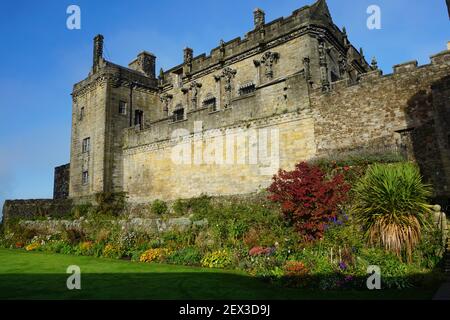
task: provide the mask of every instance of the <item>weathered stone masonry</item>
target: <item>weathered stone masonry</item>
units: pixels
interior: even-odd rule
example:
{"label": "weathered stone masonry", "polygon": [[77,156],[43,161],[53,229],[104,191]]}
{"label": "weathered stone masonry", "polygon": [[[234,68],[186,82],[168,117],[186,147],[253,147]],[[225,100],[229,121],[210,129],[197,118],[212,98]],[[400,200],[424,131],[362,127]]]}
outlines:
{"label": "weathered stone masonry", "polygon": [[[130,202],[143,203],[158,198],[168,200],[197,196],[201,194],[226,195],[250,193],[267,186],[274,170],[280,167],[288,169],[300,161],[349,151],[400,148],[419,164],[426,179],[434,185],[436,196],[448,197],[450,185],[450,137],[448,128],[450,124],[450,49],[431,57],[431,64],[419,67],[415,61],[394,66],[394,74],[383,76],[375,60],[368,64],[361,50],[355,49],[348,39],[345,29],[339,29],[333,22],[325,1],[321,0],[294,11],[291,16],[266,23],[264,12],[258,8],[254,13],[254,28],[242,38],[220,43],[207,55],[195,56],[191,47],[183,50],[183,63],[155,76],[156,57],[145,50],[125,68],[103,59],[103,38],[100,34],[94,40],[93,66],[88,77],[74,86],[73,95],[69,198],[77,202],[89,200],[97,192],[128,192]],[[264,142],[268,154],[277,155],[276,168],[262,156],[260,138],[268,137]],[[180,164],[173,160],[174,150],[181,146],[190,161]],[[228,163],[207,162],[207,155],[223,154],[232,160]],[[231,133],[245,132],[245,139],[230,146],[226,142]],[[55,182],[55,197],[63,197],[65,193],[63,179],[57,178]],[[258,161],[252,163],[253,155]]]}

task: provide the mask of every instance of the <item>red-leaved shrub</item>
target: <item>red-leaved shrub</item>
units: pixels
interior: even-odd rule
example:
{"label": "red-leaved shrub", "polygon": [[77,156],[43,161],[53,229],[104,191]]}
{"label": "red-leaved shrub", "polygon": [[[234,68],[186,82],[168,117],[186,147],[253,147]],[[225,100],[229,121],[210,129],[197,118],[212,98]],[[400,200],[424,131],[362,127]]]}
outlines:
{"label": "red-leaved shrub", "polygon": [[296,165],[294,171],[287,171],[281,170],[273,178],[273,182],[268,190],[271,194],[268,198],[275,202],[280,203],[283,215],[307,241],[313,241],[322,238],[326,224],[338,217],[339,205],[345,201],[350,187],[345,181],[343,175],[337,175],[326,181],[325,174],[319,167],[309,165],[305,161]]}

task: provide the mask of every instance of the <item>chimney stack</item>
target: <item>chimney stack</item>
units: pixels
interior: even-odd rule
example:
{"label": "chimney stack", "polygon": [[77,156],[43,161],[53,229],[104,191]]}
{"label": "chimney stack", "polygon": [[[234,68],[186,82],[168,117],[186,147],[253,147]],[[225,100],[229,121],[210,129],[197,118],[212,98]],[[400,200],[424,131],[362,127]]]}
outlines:
{"label": "chimney stack", "polygon": [[103,58],[103,45],[104,37],[100,34],[94,38],[93,58],[93,65],[94,71],[96,71],[100,63],[100,62]]}
{"label": "chimney stack", "polygon": [[259,8],[256,8],[253,13],[254,15],[254,23],[255,29],[257,29],[263,27],[265,24],[265,12]]}
{"label": "chimney stack", "polygon": [[155,79],[156,77],[156,58],[153,54],[146,51],[144,51],[139,54],[137,58],[140,69],[139,71],[143,72],[145,75],[151,78]]}
{"label": "chimney stack", "polygon": [[193,58],[193,49],[192,49],[188,47],[187,46],[184,50],[184,63],[186,63],[188,64],[192,62]]}

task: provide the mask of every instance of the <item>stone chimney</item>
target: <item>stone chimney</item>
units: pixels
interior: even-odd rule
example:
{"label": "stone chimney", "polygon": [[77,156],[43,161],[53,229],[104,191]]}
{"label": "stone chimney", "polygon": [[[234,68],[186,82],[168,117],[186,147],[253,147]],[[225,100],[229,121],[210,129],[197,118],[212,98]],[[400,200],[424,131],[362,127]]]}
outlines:
{"label": "stone chimney", "polygon": [[151,53],[145,51],[141,53],[140,53],[137,58],[139,67],[140,67],[140,71],[144,73],[147,76],[154,79],[156,78],[156,73],[155,75],[156,69],[156,56]]}
{"label": "stone chimney", "polygon": [[188,64],[192,62],[193,56],[193,49],[192,49],[188,47],[187,46],[184,50],[184,63]]}
{"label": "stone chimney", "polygon": [[263,27],[265,24],[265,12],[259,8],[256,8],[253,13],[254,17],[254,23],[255,29],[257,29]]}
{"label": "stone chimney", "polygon": [[104,37],[100,34],[94,38],[93,58],[93,66],[94,72],[98,69],[99,65],[103,58],[103,47]]}
{"label": "stone chimney", "polygon": [[128,65],[130,69],[132,69],[145,74],[148,78],[149,77],[153,79],[156,79],[156,56],[149,52],[145,51],[144,51],[139,54],[138,55],[136,59],[134,60]]}

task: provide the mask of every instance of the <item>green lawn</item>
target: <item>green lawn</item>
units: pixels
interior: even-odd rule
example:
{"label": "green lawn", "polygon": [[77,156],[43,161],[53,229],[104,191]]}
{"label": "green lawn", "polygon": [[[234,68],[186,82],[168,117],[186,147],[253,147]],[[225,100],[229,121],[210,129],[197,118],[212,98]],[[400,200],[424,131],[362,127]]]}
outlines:
{"label": "green lawn", "polygon": [[[17,250],[0,249],[0,299],[166,299],[170,300],[179,299],[300,299],[430,299],[435,291],[412,290],[394,291],[343,291],[337,292],[304,290],[279,287],[249,276],[241,272],[156,264],[146,264],[124,261],[33,252],[28,252]],[[66,287],[67,274],[66,270],[69,265],[78,265],[81,269],[81,290],[69,291]]]}

